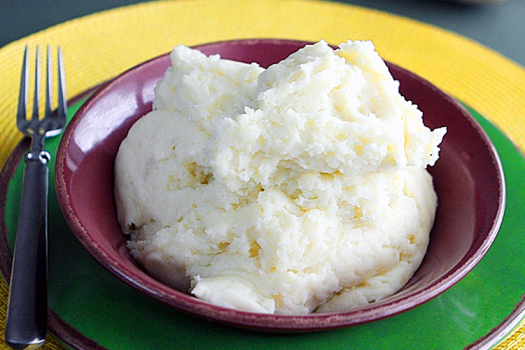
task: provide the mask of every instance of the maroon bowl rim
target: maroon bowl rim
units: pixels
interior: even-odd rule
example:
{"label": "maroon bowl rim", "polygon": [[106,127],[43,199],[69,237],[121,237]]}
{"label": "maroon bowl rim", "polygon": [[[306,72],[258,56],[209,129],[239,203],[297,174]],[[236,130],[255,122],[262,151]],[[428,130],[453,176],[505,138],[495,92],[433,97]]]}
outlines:
{"label": "maroon bowl rim", "polygon": [[[165,53],[140,64],[124,72],[102,86],[81,106],[66,129],[57,152],[55,179],[58,201],[68,224],[79,241],[92,256],[104,267],[124,282],[152,298],[176,309],[196,316],[237,327],[275,332],[299,332],[324,330],[362,324],[390,317],[418,306],[434,298],[454,285],[473,269],[484,256],[495,239],[503,218],[505,205],[505,197],[504,174],[499,156],[489,137],[480,125],[461,104],[426,80],[409,71],[387,61],[389,68],[394,68],[414,77],[429,89],[457,107],[477,132],[491,156],[497,172],[499,195],[498,209],[491,228],[475,253],[460,262],[436,283],[429,286],[400,300],[395,299],[353,310],[303,315],[286,315],[253,313],[225,308],[203,301],[184,293],[168,288],[159,289],[157,285],[158,281],[138,281],[124,270],[119,262],[110,259],[99,244],[91,239],[85,228],[75,215],[63,173],[65,155],[74,126],[85,112],[95,102],[129,73],[146,68],[170,53]],[[270,42],[275,45],[286,45],[292,43],[304,45],[313,43],[308,41],[280,39],[242,39],[217,42],[193,46],[196,48],[209,47],[226,43],[230,45],[256,45],[262,42]]]}

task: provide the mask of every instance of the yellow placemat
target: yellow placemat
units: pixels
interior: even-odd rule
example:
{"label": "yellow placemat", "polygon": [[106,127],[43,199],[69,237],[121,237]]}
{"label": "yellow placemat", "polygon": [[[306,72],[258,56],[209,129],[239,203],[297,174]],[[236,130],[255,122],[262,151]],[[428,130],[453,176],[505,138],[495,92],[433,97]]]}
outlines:
{"label": "yellow placemat", "polygon": [[[1,167],[22,136],[16,129],[15,118],[22,53],[25,45],[61,45],[65,53],[68,95],[72,97],[109,79],[143,61],[169,51],[179,43],[191,45],[214,41],[242,38],[284,38],[314,41],[324,39],[333,45],[348,40],[372,40],[381,56],[424,77],[446,92],[470,105],[503,131],[521,150],[525,152],[525,69],[502,56],[468,39],[435,27],[397,16],[358,7],[323,1],[285,0],[178,0],[147,3],[103,12],[64,23],[12,43],[0,49],[0,79],[2,83],[0,97],[0,165]],[[525,324],[523,324],[495,349],[523,349],[525,345]],[[4,325],[7,291],[4,284],[0,289],[0,322]],[[51,339],[46,343],[45,349],[60,349],[58,343]]]}

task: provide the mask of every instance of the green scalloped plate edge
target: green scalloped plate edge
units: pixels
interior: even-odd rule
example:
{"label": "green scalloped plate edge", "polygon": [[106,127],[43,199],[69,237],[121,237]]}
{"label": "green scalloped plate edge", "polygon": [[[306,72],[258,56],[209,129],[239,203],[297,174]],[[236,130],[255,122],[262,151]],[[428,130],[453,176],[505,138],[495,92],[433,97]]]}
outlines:
{"label": "green scalloped plate edge", "polygon": [[[500,231],[490,250],[473,271],[451,289],[432,300],[414,309],[393,317],[363,325],[329,331],[286,335],[266,334],[232,328],[192,317],[168,308],[142,295],[116,278],[98,264],[84,249],[69,230],[58,205],[54,184],[50,181],[49,220],[49,303],[54,321],[50,328],[65,345],[73,348],[118,350],[209,348],[233,349],[249,347],[253,349],[335,349],[342,348],[383,349],[460,349],[471,345],[487,335],[511,314],[525,291],[525,271],[519,258],[525,255],[525,245],[523,240],[525,209],[525,160],[519,150],[497,129],[477,112],[469,108],[471,113],[483,127],[495,145],[503,164],[507,188],[507,208]],[[17,221],[23,164],[18,164],[18,168],[9,180],[5,206],[5,224],[0,226],[5,228],[10,247],[12,248]],[[47,147],[51,154],[55,154],[60,139],[56,138],[47,141]],[[68,117],[72,117],[83,101],[70,106]],[[54,173],[54,159],[50,164],[51,180]],[[492,345],[508,334],[507,329]]]}

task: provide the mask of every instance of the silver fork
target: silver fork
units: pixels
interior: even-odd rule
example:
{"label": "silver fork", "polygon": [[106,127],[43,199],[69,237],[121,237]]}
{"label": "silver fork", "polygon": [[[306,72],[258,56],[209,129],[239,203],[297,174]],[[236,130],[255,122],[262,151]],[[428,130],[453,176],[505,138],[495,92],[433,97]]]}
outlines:
{"label": "silver fork", "polygon": [[37,46],[35,69],[35,88],[32,115],[30,119],[26,118],[28,92],[29,68],[28,48],[26,45],[23,62],[17,118],[17,126],[20,131],[32,138],[31,148],[25,156],[25,163],[22,193],[18,226],[12,266],[5,334],[5,341],[14,349],[36,349],[44,344],[46,335],[47,313],[47,209],[49,170],[47,164],[52,157],[44,148],[45,138],[59,135],[64,127],[67,113],[63,54],[59,46],[58,51],[58,108],[56,114],[51,111],[52,90],[51,53],[48,45],[47,50],[47,75],[45,113],[44,118],[39,118],[40,79],[40,51]]}

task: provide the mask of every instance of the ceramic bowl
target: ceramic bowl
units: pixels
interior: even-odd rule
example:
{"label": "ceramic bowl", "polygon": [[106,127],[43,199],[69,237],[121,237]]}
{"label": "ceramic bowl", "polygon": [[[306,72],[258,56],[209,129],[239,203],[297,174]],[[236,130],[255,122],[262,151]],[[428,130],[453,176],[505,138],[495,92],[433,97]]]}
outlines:
{"label": "ceramic bowl", "polygon": [[[312,331],[355,325],[388,317],[418,306],[450,288],[474,268],[487,251],[495,238],[503,217],[505,202],[504,176],[497,152],[484,131],[471,115],[456,101],[423,79],[393,64],[388,64],[393,76],[400,81],[400,91],[408,99],[416,103],[424,113],[424,123],[432,129],[447,125],[448,131],[441,146],[440,159],[430,170],[439,199],[439,204],[427,254],[419,269],[405,287],[394,295],[376,303],[346,311],[295,316],[250,313],[216,306],[173,289],[151,277],[130,257],[126,245],[127,236],[122,233],[117,221],[113,190],[113,162],[119,146],[134,122],[151,110],[155,86],[170,64],[168,53],[146,62],[124,73],[97,90],[79,110],[67,127],[60,144],[56,161],[56,184],[59,203],[67,221],[79,241],[98,262],[123,281],[143,293],[180,311],[225,324],[264,331],[287,332]],[[264,67],[279,61],[306,44],[299,41],[260,39],[222,42],[203,45],[196,47],[207,54],[219,54],[224,58],[247,62],[257,62]]]}

